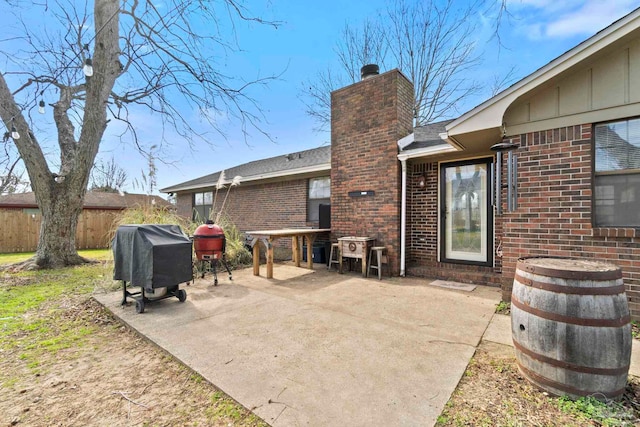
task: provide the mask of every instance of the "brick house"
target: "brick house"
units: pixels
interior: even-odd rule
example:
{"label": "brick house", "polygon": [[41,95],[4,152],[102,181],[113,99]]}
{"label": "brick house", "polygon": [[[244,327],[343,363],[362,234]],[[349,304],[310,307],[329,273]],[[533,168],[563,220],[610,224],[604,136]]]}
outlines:
{"label": "brick house", "polygon": [[[604,259],[622,267],[633,318],[640,318],[640,8],[618,21],[459,118],[414,129],[412,125],[413,85],[398,69],[369,77],[332,93],[331,146],[241,165],[242,185],[230,193],[229,211],[241,229],[317,226],[314,199],[318,187],[330,188],[332,239],[347,235],[371,236],[387,246],[393,274],[441,278],[502,287],[504,300],[509,299],[517,258],[524,256],[563,256]],[[179,211],[188,216],[197,208],[199,191],[211,191],[217,179],[215,174],[162,190],[177,193]],[[295,168],[295,162],[316,155],[316,161]],[[510,147],[509,153],[495,150]]]}

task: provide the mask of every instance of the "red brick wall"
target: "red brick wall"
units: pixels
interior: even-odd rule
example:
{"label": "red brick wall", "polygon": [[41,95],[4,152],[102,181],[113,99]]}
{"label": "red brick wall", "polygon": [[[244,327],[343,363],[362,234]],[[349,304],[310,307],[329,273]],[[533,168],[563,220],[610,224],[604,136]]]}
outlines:
{"label": "red brick wall", "polygon": [[[400,234],[400,184],[401,168],[397,156],[398,150],[397,141],[412,132],[413,85],[396,69],[336,91],[331,94],[332,104],[331,108],[332,120],[331,132],[332,154],[331,181],[332,233],[334,238],[350,235],[375,237],[378,243],[388,247],[391,273],[399,275]],[[348,192],[374,190],[375,196],[349,197]]]}
{"label": "red brick wall", "polygon": [[[438,183],[439,167],[437,162],[416,162],[410,166],[408,171],[407,188],[408,199],[407,204],[407,273],[411,275],[487,285],[497,286],[501,285],[501,260],[496,258],[494,267],[479,266],[438,262]],[[419,187],[418,182],[421,176],[425,176],[425,187]],[[497,234],[501,233],[501,227],[498,220],[494,225]]]}
{"label": "red brick wall", "polygon": [[[225,203],[224,214],[228,216],[240,231],[304,227],[318,227],[318,222],[306,222],[307,211],[308,178],[293,180],[254,185],[244,184],[232,188]],[[192,193],[179,193],[177,200],[178,214],[191,218],[192,214]],[[218,191],[214,211],[218,212],[227,192],[227,188]],[[284,238],[275,242],[278,247],[290,247],[290,239]]]}
{"label": "red brick wall", "polygon": [[521,146],[516,152],[518,156],[518,175],[519,207],[514,213],[504,213],[503,260],[503,298],[509,301],[517,259],[526,256],[553,256],[591,258],[611,262],[622,268],[632,315],[635,319],[640,319],[640,229],[592,228],[592,124],[580,125],[516,136],[510,139]]}
{"label": "red brick wall", "polygon": [[183,217],[191,219],[192,217],[192,203],[193,197],[192,193],[177,193],[176,198],[176,204],[177,214]]}
{"label": "red brick wall", "polygon": [[[225,205],[224,213],[229,216],[240,231],[288,228],[311,226],[318,227],[317,223],[309,223],[305,220],[307,216],[306,209],[307,204],[308,182],[307,178],[288,181],[255,185],[242,185],[232,188]],[[216,205],[220,206],[228,189],[224,189],[219,192]]]}

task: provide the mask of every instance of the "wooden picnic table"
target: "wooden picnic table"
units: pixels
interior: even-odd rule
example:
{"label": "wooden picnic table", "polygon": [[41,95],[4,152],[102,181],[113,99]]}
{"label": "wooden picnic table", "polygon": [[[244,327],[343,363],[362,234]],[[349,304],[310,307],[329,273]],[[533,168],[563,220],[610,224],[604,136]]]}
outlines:
{"label": "wooden picnic table", "polygon": [[288,237],[292,237],[292,258],[296,266],[300,267],[302,258],[301,251],[300,238],[306,240],[307,248],[307,265],[309,269],[313,269],[313,243],[319,234],[330,233],[331,229],[312,229],[302,228],[300,229],[293,228],[289,229],[248,231],[245,233],[253,238],[251,245],[253,249],[253,275],[259,276],[259,262],[260,251],[258,242],[262,241],[266,248],[267,272],[267,279],[273,278],[273,266],[274,262],[273,249],[273,242],[279,238]]}

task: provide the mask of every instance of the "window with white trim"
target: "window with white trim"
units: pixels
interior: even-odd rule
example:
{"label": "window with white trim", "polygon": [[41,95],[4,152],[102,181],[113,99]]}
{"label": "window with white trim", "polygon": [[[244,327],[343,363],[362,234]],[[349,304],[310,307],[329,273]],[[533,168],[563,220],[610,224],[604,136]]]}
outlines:
{"label": "window with white trim", "polygon": [[599,227],[640,227],[640,118],[598,124],[594,126],[595,154],[594,201],[594,226]]}
{"label": "window with white trim", "polygon": [[308,197],[307,204],[307,221],[319,221],[319,208],[320,204],[330,204],[330,177],[322,177],[320,178],[313,178],[309,179]]}
{"label": "window with white trim", "polygon": [[193,220],[197,222],[203,222],[208,219],[212,208],[213,200],[213,192],[203,192],[199,193],[194,193],[193,198]]}

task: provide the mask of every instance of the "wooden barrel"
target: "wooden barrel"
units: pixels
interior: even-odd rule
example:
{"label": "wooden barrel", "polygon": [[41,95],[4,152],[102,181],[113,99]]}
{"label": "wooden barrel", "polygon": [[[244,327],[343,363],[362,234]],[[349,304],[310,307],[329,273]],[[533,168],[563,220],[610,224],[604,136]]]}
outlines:
{"label": "wooden barrel", "polygon": [[511,317],[512,335],[518,366],[521,372],[530,382],[554,395],[567,395],[575,398],[590,395],[601,398],[620,397],[625,390],[630,361],[632,336],[629,310],[621,270],[615,265],[592,260],[540,257],[541,258],[519,258],[514,279],[511,302]]}

